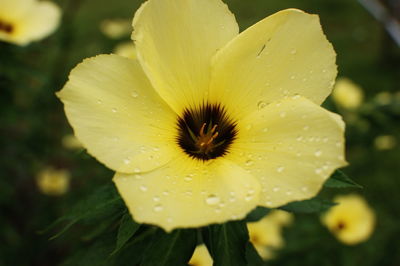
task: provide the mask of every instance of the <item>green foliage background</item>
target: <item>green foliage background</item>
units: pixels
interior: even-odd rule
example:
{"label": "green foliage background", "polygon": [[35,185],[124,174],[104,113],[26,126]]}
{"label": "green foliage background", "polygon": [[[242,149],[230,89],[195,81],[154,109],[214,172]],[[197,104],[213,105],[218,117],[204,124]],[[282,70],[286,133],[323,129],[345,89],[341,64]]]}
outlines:
{"label": "green foliage background", "polygon": [[[85,58],[103,53],[110,53],[120,41],[129,39],[110,40],[100,32],[99,25],[102,20],[112,18],[131,18],[142,1],[134,0],[60,0],[56,2],[63,8],[63,20],[57,32],[45,40],[23,47],[0,42],[0,229],[0,265],[57,265],[65,261],[71,265],[124,265],[124,256],[130,260],[129,265],[135,265],[134,256],[121,252],[120,259],[108,260],[116,245],[115,232],[123,230],[128,248],[144,252],[146,238],[159,234],[161,239],[166,236],[157,229],[127,223],[123,213],[100,210],[89,217],[81,217],[78,222],[58,238],[48,239],[63,227],[57,224],[51,231],[39,232],[70,211],[77,201],[91,195],[103,185],[110,183],[113,173],[84,152],[66,150],[60,143],[64,135],[72,132],[67,122],[60,102],[55,96],[55,92],[61,89],[73,67]],[[388,151],[376,150],[373,145],[375,137],[382,135],[394,135],[400,143],[400,94],[385,105],[375,103],[375,94],[384,91],[400,93],[400,50],[387,34],[382,26],[355,0],[251,0],[227,0],[226,2],[236,17],[242,30],[263,18],[281,9],[292,7],[319,14],[325,34],[333,44],[338,55],[339,76],[346,76],[362,86],[366,95],[365,103],[358,111],[352,114],[337,108],[329,98],[324,105],[332,110],[354,118],[347,125],[347,159],[351,164],[343,170],[365,189],[356,191],[366,198],[377,214],[377,224],[374,234],[367,242],[354,246],[346,246],[338,242],[320,223],[318,214],[296,214],[294,225],[285,230],[286,247],[279,251],[276,259],[266,264],[275,265],[400,265],[400,163],[400,144]],[[34,179],[37,172],[47,165],[69,169],[72,174],[72,186],[68,193],[61,197],[49,197],[40,193]],[[336,195],[355,191],[355,189],[342,190],[330,188],[323,191],[321,197],[328,199]],[[177,239],[194,239],[191,231],[175,232]],[[135,242],[127,240],[137,230],[144,236]],[[218,232],[224,229],[211,227],[207,230]],[[177,252],[187,252],[178,246]],[[100,198],[93,201],[105,202]]]}

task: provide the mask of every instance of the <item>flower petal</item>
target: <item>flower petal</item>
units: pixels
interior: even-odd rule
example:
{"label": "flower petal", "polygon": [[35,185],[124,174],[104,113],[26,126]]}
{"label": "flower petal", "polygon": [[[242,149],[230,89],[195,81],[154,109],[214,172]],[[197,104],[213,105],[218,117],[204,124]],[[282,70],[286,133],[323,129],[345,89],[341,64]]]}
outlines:
{"label": "flower petal", "polygon": [[209,89],[210,69],[210,61],[215,52],[222,47],[230,40],[238,34],[238,27],[234,17],[225,4],[218,0],[149,0],[137,11],[133,22],[134,32],[132,37],[136,44],[139,59],[145,71],[155,88],[160,94],[174,109],[179,114],[184,107],[199,105],[204,98],[204,94]]}
{"label": "flower petal", "polygon": [[247,117],[238,123],[238,136],[227,158],[237,163],[259,179],[263,187],[260,205],[271,207],[280,206],[291,201],[307,199],[316,195],[325,181],[336,168],[346,165],[344,158],[344,129],[335,116],[331,113],[308,100],[297,96],[292,99],[286,99],[282,101],[273,103]]}
{"label": "flower petal", "polygon": [[154,90],[137,61],[114,55],[101,55],[86,60],[80,64],[71,72],[69,80],[63,89],[58,95],[64,104],[67,117],[74,130],[77,137],[93,156],[113,170],[128,173],[144,171],[148,171],[167,163],[176,150],[175,135],[176,115]]}
{"label": "flower petal", "polygon": [[8,22],[14,22],[22,17],[31,9],[34,4],[34,0],[2,0],[1,2],[0,15],[1,20],[4,20]]}
{"label": "flower petal", "polygon": [[61,15],[61,10],[57,5],[52,2],[42,1],[35,4],[29,12],[22,18],[20,23],[19,23],[16,28],[15,38],[19,44],[25,45],[29,42],[39,40],[47,36],[57,29],[59,24]]}
{"label": "flower petal", "polygon": [[336,56],[331,44],[327,40],[323,33],[317,16],[308,14],[296,9],[289,9],[277,13],[257,23],[240,34],[217,53],[213,60],[213,70],[210,91],[210,101],[226,100],[227,108],[243,114],[250,113],[259,107],[284,97],[298,94],[307,98],[320,105],[331,91],[337,72],[335,61]]}
{"label": "flower petal", "polygon": [[155,224],[169,231],[178,227],[198,227],[213,223],[219,223],[242,218],[258,204],[260,187],[257,180],[242,168],[225,159],[219,159],[208,162],[198,161],[181,156],[166,166],[145,174],[135,175],[117,173],[113,179],[128,208],[137,222]]}

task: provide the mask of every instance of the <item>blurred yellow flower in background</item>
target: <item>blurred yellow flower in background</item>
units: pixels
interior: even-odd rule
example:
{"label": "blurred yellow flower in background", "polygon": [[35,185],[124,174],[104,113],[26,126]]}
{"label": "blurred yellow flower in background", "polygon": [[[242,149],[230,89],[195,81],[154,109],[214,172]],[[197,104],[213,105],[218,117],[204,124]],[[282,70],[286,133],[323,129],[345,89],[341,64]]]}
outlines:
{"label": "blurred yellow flower in background", "polygon": [[39,189],[42,193],[51,196],[60,196],[64,194],[68,191],[70,183],[70,175],[69,171],[60,169],[55,169],[52,167],[47,167],[42,170],[37,174],[36,178],[36,182]]}
{"label": "blurred yellow flower in background", "polygon": [[136,59],[137,57],[136,53],[136,49],[133,42],[129,41],[128,42],[124,42],[120,44],[115,47],[114,53],[121,56],[133,59]]}
{"label": "blurred yellow flower in background", "polygon": [[100,25],[100,29],[102,33],[111,39],[118,39],[129,35],[132,31],[132,26],[130,20],[126,19],[107,19],[103,21],[102,21]]}
{"label": "blurred yellow flower in background", "polygon": [[362,88],[347,78],[339,78],[337,81],[332,93],[333,101],[334,99],[335,103],[347,109],[355,109],[359,107],[363,101],[364,96]]}
{"label": "blurred yellow flower in background", "polygon": [[133,20],[134,31],[132,37],[135,42],[138,60],[134,60],[115,55],[102,55],[87,59],[73,70],[66,85],[58,94],[64,105],[67,117],[77,137],[92,155],[116,172],[113,181],[135,220],[141,223],[155,224],[169,231],[175,228],[196,227],[240,219],[257,206],[276,207],[292,201],[307,199],[316,195],[334,170],[345,165],[344,152],[344,124],[341,117],[319,106],[331,92],[337,72],[334,51],[322,31],[318,16],[295,9],[284,10],[268,17],[239,34],[238,26],[233,15],[224,3],[218,0],[199,1],[195,0],[150,0],[141,6]]}
{"label": "blurred yellow flower in background", "polygon": [[213,264],[213,260],[204,244],[200,244],[202,245],[197,246],[192,257],[189,262],[189,266],[212,266]]}
{"label": "blurred yellow flower in background", "polygon": [[282,234],[283,227],[291,224],[293,220],[294,216],[290,213],[280,210],[273,210],[261,220],[256,222],[248,223],[247,226],[248,227],[250,240],[261,257],[265,260],[272,259],[274,256],[274,251],[280,248],[284,245],[284,240]]}
{"label": "blurred yellow flower in background", "polygon": [[351,245],[357,244],[368,239],[372,233],[375,225],[375,215],[372,209],[368,205],[364,198],[355,194],[345,195],[335,197],[334,202],[338,204],[325,213],[322,217],[322,222],[334,235],[337,239],[346,244]]}
{"label": "blurred yellow flower in background", "polygon": [[0,0],[0,41],[4,41],[20,45],[26,45],[33,41],[37,41],[46,37],[52,33],[58,26],[60,21],[61,11],[59,7],[52,2],[47,1],[27,0]]}
{"label": "blurred yellow flower in background", "polygon": [[66,135],[62,138],[62,143],[63,147],[67,148],[68,149],[74,150],[75,149],[81,149],[83,148],[82,144],[74,135],[70,134]]}
{"label": "blurred yellow flower in background", "polygon": [[395,137],[396,136],[388,135],[383,135],[376,137],[374,141],[374,145],[377,150],[388,150],[392,149],[397,145],[397,141]]}

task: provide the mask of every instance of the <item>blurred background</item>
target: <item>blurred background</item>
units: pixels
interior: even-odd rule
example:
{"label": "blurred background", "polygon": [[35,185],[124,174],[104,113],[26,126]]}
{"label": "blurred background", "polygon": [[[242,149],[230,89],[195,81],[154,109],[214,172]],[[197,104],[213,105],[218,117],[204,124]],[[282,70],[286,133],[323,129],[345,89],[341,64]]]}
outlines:
{"label": "blurred background", "polygon": [[[116,46],[130,39],[130,22],[135,11],[143,1],[135,0],[56,0],[63,13],[62,22],[56,32],[44,40],[22,47],[0,41],[0,247],[0,265],[58,265],[91,239],[85,233],[86,228],[78,224],[57,239],[49,240],[50,234],[40,232],[65,213],[77,201],[111,180],[113,173],[83,151],[71,136],[72,130],[66,120],[62,105],[55,95],[64,85],[72,68],[85,58],[100,54],[113,52]],[[348,78],[347,87],[342,94],[330,98],[324,103],[325,107],[342,115],[346,121],[347,159],[350,164],[342,171],[365,188],[358,190],[325,189],[321,196],[330,200],[338,194],[357,193],[366,199],[376,216],[376,224],[372,235],[364,242],[354,245],[347,245],[339,241],[321,223],[319,215],[314,214],[295,215],[293,222],[283,230],[284,244],[266,265],[400,265],[400,57],[399,38],[398,25],[400,18],[400,0],[377,1],[367,0],[251,0],[225,0],[243,30],[261,19],[282,9],[295,7],[319,15],[325,33],[337,52],[338,76]]]}

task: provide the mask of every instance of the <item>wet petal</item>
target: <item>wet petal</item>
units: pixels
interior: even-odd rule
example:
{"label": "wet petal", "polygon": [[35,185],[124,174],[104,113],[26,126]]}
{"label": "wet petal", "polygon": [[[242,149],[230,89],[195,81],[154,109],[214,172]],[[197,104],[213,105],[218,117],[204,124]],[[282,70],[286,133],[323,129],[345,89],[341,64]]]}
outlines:
{"label": "wet petal", "polygon": [[117,173],[113,179],[128,208],[136,221],[143,223],[155,224],[169,231],[178,227],[198,227],[213,223],[218,223],[243,218],[250,210],[254,208],[259,200],[259,182],[245,170],[225,159],[219,159],[206,162],[197,161],[183,156],[176,159],[165,167],[159,168],[151,172],[138,175],[121,174]]}
{"label": "wet petal", "polygon": [[172,1],[162,0],[149,0],[136,12],[133,24],[134,32],[132,36],[136,45],[139,59],[145,71],[156,89],[165,100],[179,113],[185,107],[197,105],[201,102],[209,86],[210,66],[210,61],[215,52],[238,34],[238,27],[234,17],[225,4],[218,0],[176,0]]}
{"label": "wet petal", "polygon": [[101,55],[86,60],[80,64],[71,72],[68,83],[58,95],[64,104],[67,117],[74,130],[77,137],[93,156],[113,170],[127,173],[147,171],[164,164],[169,161],[177,146],[174,141],[176,117],[173,111],[163,101],[154,90],[137,61],[114,55]]}
{"label": "wet petal", "polygon": [[270,16],[244,31],[218,52],[213,60],[213,70],[210,97],[211,101],[217,101],[223,98],[230,110],[242,113],[250,113],[255,110],[261,105],[270,103],[281,98],[298,94],[307,98],[320,105],[331,91],[333,83],[337,73],[335,61],[336,56],[331,44],[327,40],[321,29],[318,16],[307,14],[299,10],[289,9]]}
{"label": "wet petal", "polygon": [[249,171],[261,181],[263,189],[260,204],[269,207],[280,206],[291,201],[307,199],[316,195],[325,181],[335,169],[345,165],[344,154],[344,131],[341,125],[331,113],[304,98],[294,97],[296,99],[288,99],[273,103],[256,112],[239,122],[238,138],[232,147],[231,153],[227,157]]}
{"label": "wet petal", "polygon": [[3,20],[10,22],[14,22],[19,19],[23,17],[32,7],[35,3],[34,0],[2,0],[1,2],[0,15],[0,19]]}

